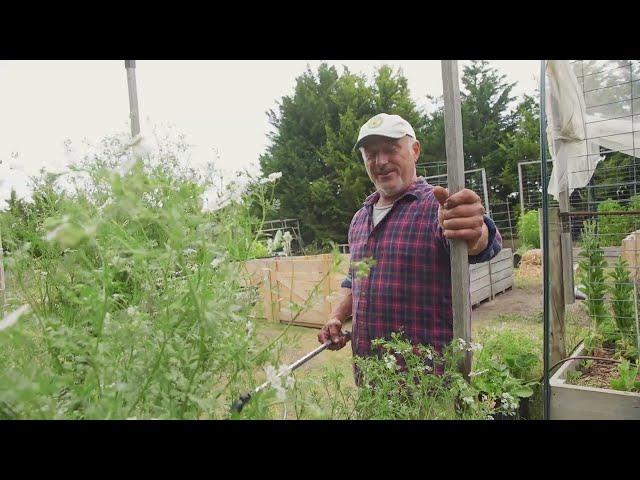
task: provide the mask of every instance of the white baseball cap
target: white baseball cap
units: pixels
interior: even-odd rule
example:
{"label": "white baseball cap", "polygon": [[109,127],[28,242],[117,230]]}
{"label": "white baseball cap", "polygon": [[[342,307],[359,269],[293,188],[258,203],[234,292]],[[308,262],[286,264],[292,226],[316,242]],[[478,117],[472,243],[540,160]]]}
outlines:
{"label": "white baseball cap", "polygon": [[360,147],[363,140],[367,137],[374,135],[398,139],[408,135],[415,139],[416,135],[411,125],[404,119],[398,115],[391,115],[384,113],[380,113],[368,120],[361,128],[359,132],[358,139],[354,147],[356,149]]}

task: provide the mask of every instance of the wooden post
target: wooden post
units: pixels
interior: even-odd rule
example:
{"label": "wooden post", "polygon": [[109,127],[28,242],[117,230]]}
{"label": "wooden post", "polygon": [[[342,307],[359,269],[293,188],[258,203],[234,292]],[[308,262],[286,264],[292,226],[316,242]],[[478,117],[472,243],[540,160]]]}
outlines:
{"label": "wooden post", "polygon": [[[485,208],[487,214],[491,217],[491,210],[489,202],[488,189],[486,174],[485,168],[481,168],[481,174],[482,178],[484,199],[483,200],[483,205]],[[490,281],[489,283],[490,287],[490,299],[493,300],[495,299],[495,294],[493,286],[492,275],[492,262],[489,260],[488,265]]]}
{"label": "wooden post", "polygon": [[266,320],[270,322],[276,322],[277,320],[274,314],[274,303],[272,287],[272,279],[271,268],[262,268],[262,280],[261,287],[263,302],[263,309]]}
{"label": "wooden post", "polygon": [[[548,209],[549,221],[548,229],[549,233],[549,276],[551,288],[551,294],[549,299],[550,305],[550,320],[551,324],[550,339],[551,364],[554,364],[562,359],[566,358],[565,335],[565,304],[563,280],[563,251],[561,245],[561,227],[558,207],[551,207]],[[538,217],[542,218],[542,208]]]}
{"label": "wooden post", "polygon": [[[458,76],[458,64],[456,60],[445,60],[441,61],[443,83],[444,112],[448,186],[450,195],[465,187],[462,125],[459,83]],[[471,341],[471,330],[470,285],[467,242],[453,239],[450,243],[450,252],[452,291],[453,325],[453,333],[454,339],[461,338],[467,342]],[[464,360],[461,366],[463,375],[468,379],[471,368],[471,352],[466,352]]]}
{"label": "wooden post", "polygon": [[137,94],[137,90],[135,70],[135,60],[125,60],[125,66],[127,74],[128,91],[130,110],[131,134],[134,137],[139,134],[140,130],[139,115]]}
{"label": "wooden post", "polygon": [[4,317],[5,295],[5,279],[3,261],[3,254],[2,237],[0,231],[0,317]]}
{"label": "wooden post", "polygon": [[523,183],[522,166],[520,162],[518,164],[519,192],[520,196],[521,211],[521,215],[524,215],[525,211],[524,194]]}

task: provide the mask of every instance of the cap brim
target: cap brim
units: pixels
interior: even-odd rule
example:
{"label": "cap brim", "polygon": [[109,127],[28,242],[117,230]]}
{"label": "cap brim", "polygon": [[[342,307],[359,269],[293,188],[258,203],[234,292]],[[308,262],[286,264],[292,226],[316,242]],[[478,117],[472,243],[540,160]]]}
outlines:
{"label": "cap brim", "polygon": [[370,137],[375,136],[383,137],[392,139],[397,140],[405,137],[406,136],[412,136],[408,134],[402,134],[401,136],[395,137],[387,135],[381,135],[377,133],[375,134],[370,134],[363,137],[359,140],[356,143],[353,148],[354,150],[360,148],[365,140]]}

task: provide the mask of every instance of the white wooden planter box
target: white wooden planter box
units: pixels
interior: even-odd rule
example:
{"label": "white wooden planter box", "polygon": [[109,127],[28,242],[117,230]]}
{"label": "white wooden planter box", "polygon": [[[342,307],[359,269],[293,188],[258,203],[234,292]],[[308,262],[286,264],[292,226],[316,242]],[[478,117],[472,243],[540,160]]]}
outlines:
{"label": "white wooden planter box", "polygon": [[[640,393],[626,392],[609,389],[572,385],[565,383],[567,373],[576,369],[581,360],[571,360],[564,363],[550,379],[551,396],[550,413],[550,419],[555,420],[640,420]],[[584,348],[582,343],[571,356],[573,357],[581,355]]]}
{"label": "white wooden planter box", "polygon": [[513,260],[511,248],[503,248],[492,260],[477,264],[469,265],[471,304],[476,305],[487,299],[494,297],[496,294],[501,293],[509,288],[513,287]]}

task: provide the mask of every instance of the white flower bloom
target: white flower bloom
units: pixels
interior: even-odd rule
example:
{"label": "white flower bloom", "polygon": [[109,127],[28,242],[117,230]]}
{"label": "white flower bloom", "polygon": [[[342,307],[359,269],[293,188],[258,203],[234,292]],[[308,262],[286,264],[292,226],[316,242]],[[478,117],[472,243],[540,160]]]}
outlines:
{"label": "white flower bloom", "polygon": [[135,156],[129,155],[122,155],[119,159],[120,164],[116,171],[119,175],[124,176],[132,169],[136,162]]}
{"label": "white flower bloom", "polygon": [[189,256],[195,254],[197,251],[195,249],[191,248],[188,248],[182,251],[185,256]]}
{"label": "white flower bloom", "polygon": [[269,174],[267,177],[267,181],[270,182],[274,182],[278,179],[282,177],[282,172],[276,172]]}
{"label": "white flower bloom", "polygon": [[464,351],[478,351],[482,349],[482,345],[478,343],[468,342],[468,343],[463,339],[458,337],[457,342],[458,340],[458,344],[457,346],[459,350]]}
{"label": "white flower bloom", "polygon": [[291,243],[293,238],[290,232],[287,230],[282,237],[283,245],[283,250],[285,254],[285,255],[289,256],[291,249]]}
{"label": "white flower bloom", "polygon": [[289,373],[289,366],[282,366],[277,370],[271,365],[265,366],[265,371],[267,376],[267,380],[272,388],[276,391],[276,396],[279,401],[284,401],[286,398],[285,388],[290,385],[292,385],[288,378],[284,386],[282,380],[282,376]]}
{"label": "white flower bloom", "polygon": [[137,307],[133,306],[131,306],[127,308],[127,314],[132,317],[136,315],[138,312],[138,311]]}
{"label": "white flower bloom", "polygon": [[23,305],[11,313],[5,316],[0,322],[0,332],[16,324],[20,317],[30,311],[29,305]]}
{"label": "white flower bloom", "polygon": [[221,265],[223,263],[224,259],[223,257],[216,257],[218,258],[214,258],[210,263],[211,267],[215,269]]}
{"label": "white flower bloom", "polygon": [[289,388],[287,389],[293,388],[294,384],[295,384],[295,380],[293,376],[289,376],[286,380],[285,384],[285,388]]}
{"label": "white flower bloom", "polygon": [[386,367],[390,370],[395,370],[396,366],[396,358],[392,355],[388,354],[384,356],[384,359]]}
{"label": "white flower bloom", "polygon": [[463,397],[463,401],[468,404],[470,405],[474,403],[474,399],[470,396],[465,396],[467,397]]}

